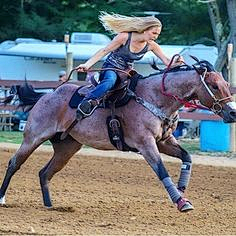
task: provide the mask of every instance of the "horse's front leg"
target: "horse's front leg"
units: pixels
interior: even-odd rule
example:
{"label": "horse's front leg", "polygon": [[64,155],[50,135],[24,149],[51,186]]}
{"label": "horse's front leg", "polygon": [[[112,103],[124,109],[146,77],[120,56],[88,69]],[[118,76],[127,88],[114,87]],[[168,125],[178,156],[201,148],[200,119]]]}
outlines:
{"label": "horse's front leg", "polygon": [[166,169],[163,163],[158,149],[156,143],[155,138],[151,136],[142,139],[142,141],[138,148],[142,155],[143,155],[145,159],[152,168],[164,186],[168,193],[173,203],[177,205],[178,210],[182,211],[180,212],[185,212],[193,209],[193,207],[190,202],[183,198],[182,198],[181,194],[173,182]]}
{"label": "horse's front leg", "polygon": [[173,135],[170,135],[169,137],[162,141],[159,141],[157,144],[159,151],[162,153],[181,159],[182,163],[179,180],[178,183],[178,188],[183,194],[188,185],[191,176],[192,162],[191,157],[186,150],[185,150],[179,145],[177,141]]}

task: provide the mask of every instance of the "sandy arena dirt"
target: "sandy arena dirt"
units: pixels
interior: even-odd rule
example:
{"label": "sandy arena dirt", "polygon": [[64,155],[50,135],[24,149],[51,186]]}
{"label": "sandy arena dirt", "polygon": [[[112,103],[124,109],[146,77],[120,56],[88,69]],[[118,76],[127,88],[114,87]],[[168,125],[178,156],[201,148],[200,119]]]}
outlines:
{"label": "sandy arena dirt", "polygon": [[[54,176],[50,184],[51,195],[54,205],[53,210],[48,210],[43,207],[38,175],[38,171],[45,165],[52,155],[49,147],[36,150],[13,178],[6,196],[7,205],[0,208],[0,234],[29,234],[33,235],[42,234],[63,234],[92,235],[96,234],[107,235],[171,235],[175,234],[182,235],[236,235],[236,161],[217,158],[208,158],[193,156],[194,162],[191,182],[187,194],[196,210],[186,213],[179,213],[176,208],[169,200],[167,195],[160,182],[145,161],[135,154],[112,152],[105,153],[92,149],[86,149],[75,155],[63,170]],[[15,145],[0,145],[1,156],[0,161],[0,181],[2,181],[8,161],[15,151]],[[180,163],[171,162],[165,157],[165,164],[174,180],[178,179]],[[126,158],[113,158],[118,156]],[[205,165],[200,165],[201,161]],[[221,162],[224,166],[219,166]]]}

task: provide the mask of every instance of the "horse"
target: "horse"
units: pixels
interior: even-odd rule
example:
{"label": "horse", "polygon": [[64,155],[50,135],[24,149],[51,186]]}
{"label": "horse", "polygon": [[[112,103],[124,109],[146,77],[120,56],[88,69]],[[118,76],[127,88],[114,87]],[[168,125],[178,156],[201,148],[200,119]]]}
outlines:
{"label": "horse", "polygon": [[[135,90],[128,90],[130,98],[127,104],[116,108],[115,113],[120,119],[125,143],[133,150],[137,150],[144,158],[163,185],[172,202],[180,212],[186,212],[194,209],[193,205],[184,195],[190,181],[192,165],[192,160],[190,154],[180,146],[173,134],[178,122],[178,111],[184,104],[198,99],[200,104],[219,115],[227,123],[236,122],[236,105],[233,101],[228,84],[220,73],[216,72],[208,61],[197,62],[194,66],[188,66],[163,71],[138,79]],[[37,147],[49,139],[52,144],[54,153],[49,161],[39,172],[39,177],[44,207],[53,208],[49,190],[49,184],[54,174],[58,172],[67,164],[71,157],[85,145],[101,150],[113,150],[117,148],[110,142],[105,120],[110,115],[110,110],[102,107],[96,109],[91,115],[77,122],[69,131],[68,135],[63,140],[57,135],[66,132],[76,118],[76,110],[68,105],[72,96],[78,88],[78,85],[66,83],[55,90],[40,97],[31,110],[25,127],[22,144],[10,160],[0,190],[0,205],[6,204],[5,196],[11,179]],[[161,153],[180,159],[181,163],[180,175],[176,185],[172,180],[167,171],[161,158]]]}

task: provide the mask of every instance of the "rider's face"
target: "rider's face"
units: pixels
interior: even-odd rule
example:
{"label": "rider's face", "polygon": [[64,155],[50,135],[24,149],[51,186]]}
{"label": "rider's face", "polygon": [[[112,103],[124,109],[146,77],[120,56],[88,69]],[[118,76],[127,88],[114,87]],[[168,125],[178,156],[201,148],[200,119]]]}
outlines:
{"label": "rider's face", "polygon": [[160,27],[154,26],[156,27],[152,27],[144,31],[145,36],[147,37],[147,40],[151,40],[155,41],[157,39],[161,32],[161,27]]}

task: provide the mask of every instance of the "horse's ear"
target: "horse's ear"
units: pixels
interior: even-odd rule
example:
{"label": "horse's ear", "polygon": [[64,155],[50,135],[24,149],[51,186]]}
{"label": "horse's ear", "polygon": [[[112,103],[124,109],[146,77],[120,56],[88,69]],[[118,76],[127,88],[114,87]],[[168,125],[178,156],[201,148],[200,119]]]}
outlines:
{"label": "horse's ear", "polygon": [[199,59],[196,57],[192,55],[189,55],[190,57],[198,63],[200,63]]}

